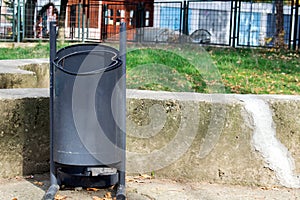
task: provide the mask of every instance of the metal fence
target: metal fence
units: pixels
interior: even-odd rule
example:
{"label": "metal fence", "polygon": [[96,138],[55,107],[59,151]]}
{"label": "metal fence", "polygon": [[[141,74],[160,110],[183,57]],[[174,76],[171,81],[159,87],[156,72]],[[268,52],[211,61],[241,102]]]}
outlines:
{"label": "metal fence", "polygon": [[[77,40],[84,41],[89,40],[98,41],[113,40],[115,35],[118,34],[119,26],[122,21],[126,21],[128,32],[128,40],[132,41],[147,42],[180,42],[183,38],[187,38],[190,42],[202,44],[231,46],[270,47],[274,47],[275,43],[276,25],[276,13],[275,3],[254,3],[253,1],[233,0],[221,1],[197,0],[190,0],[188,1],[150,1],[130,3],[121,1],[94,1],[90,4],[73,3],[69,3],[66,10],[64,26],[59,28],[63,30],[63,38],[70,40]],[[37,5],[33,0],[31,4],[22,4],[2,5],[0,16],[0,40],[12,41],[39,40],[48,38],[49,21],[59,20],[60,6],[56,3],[48,3],[45,5]],[[300,47],[299,38],[299,30],[300,26],[299,13],[299,1],[285,1],[283,12],[284,30],[284,43],[291,49],[297,49]]]}
{"label": "metal fence", "polygon": [[10,7],[6,6],[1,6],[0,14],[1,18],[0,23],[0,40],[13,40],[14,36],[14,35],[16,32],[15,28],[16,20],[13,14],[13,10]]}

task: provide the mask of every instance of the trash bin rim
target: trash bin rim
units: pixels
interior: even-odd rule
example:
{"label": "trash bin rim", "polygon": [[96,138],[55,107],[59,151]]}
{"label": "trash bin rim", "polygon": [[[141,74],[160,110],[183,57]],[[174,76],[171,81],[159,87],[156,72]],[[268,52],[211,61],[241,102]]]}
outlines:
{"label": "trash bin rim", "polygon": [[[105,72],[110,71],[119,67],[120,65],[121,67],[122,61],[118,58],[118,54],[116,52],[109,50],[96,50],[92,49],[90,50],[86,50],[76,51],[72,53],[66,55],[60,58],[56,58],[53,62],[53,65],[58,69],[70,75],[81,76],[94,75]],[[114,55],[111,59],[112,63],[106,67],[88,72],[77,73],[67,70],[60,65],[57,63],[59,63],[64,59],[71,56],[82,53],[86,53],[87,52],[94,52],[92,53],[101,52],[106,52],[114,54]],[[81,46],[79,45],[74,45],[70,47]],[[65,49],[65,48],[62,49],[58,51],[61,51]],[[106,45],[105,47],[107,47]]]}
{"label": "trash bin rim", "polygon": [[75,44],[64,47],[58,50],[56,54],[57,55],[62,52],[69,49],[79,47],[99,47],[111,50],[112,51],[118,52],[118,50],[113,47],[101,44],[89,43],[90,44],[84,43],[82,44]]}

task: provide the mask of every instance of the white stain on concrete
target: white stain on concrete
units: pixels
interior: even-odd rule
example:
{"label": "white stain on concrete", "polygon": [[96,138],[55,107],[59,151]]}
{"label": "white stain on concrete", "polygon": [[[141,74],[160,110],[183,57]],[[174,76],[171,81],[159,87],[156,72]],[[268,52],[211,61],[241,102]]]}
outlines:
{"label": "white stain on concrete", "polygon": [[276,138],[276,128],[272,118],[272,112],[269,107],[269,106],[264,100],[260,99],[256,96],[250,95],[237,96],[241,100],[245,103],[245,108],[248,114],[252,117],[253,122],[253,136],[252,140],[254,148],[261,153],[265,161],[268,165],[268,167],[274,171],[279,181],[283,186],[293,188],[300,188],[300,178],[293,173],[295,167],[294,160],[291,155],[287,148]]}

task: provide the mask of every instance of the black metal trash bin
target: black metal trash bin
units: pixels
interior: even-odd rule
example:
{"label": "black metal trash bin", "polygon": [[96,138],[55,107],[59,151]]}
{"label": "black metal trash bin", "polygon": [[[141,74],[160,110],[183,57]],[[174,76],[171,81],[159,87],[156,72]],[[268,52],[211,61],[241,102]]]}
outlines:
{"label": "black metal trash bin", "polygon": [[[81,44],[64,48],[57,52],[54,62],[54,68],[53,81],[54,85],[53,108],[53,160],[58,166],[58,173],[59,181],[64,185],[88,187],[95,186],[102,187],[116,184],[118,179],[112,169],[97,169],[100,167],[108,167],[118,169],[122,160],[122,156],[120,140],[122,131],[118,124],[118,118],[122,109],[120,108],[123,94],[118,85],[119,81],[122,77],[122,63],[118,56],[118,51],[114,48],[102,45],[95,45]],[[76,180],[81,176],[86,176],[92,179],[102,174],[102,179],[93,181],[75,182],[73,178],[77,177]]]}
{"label": "black metal trash bin", "polygon": [[[50,70],[50,163],[50,168],[51,186],[45,196],[45,199],[52,199],[61,185],[76,187],[105,187],[118,184],[117,199],[125,199],[125,145],[126,141],[125,130],[125,107],[126,97],[125,74],[125,62],[126,57],[121,57],[119,51],[114,48],[108,46],[97,44],[81,44],[69,46],[62,49],[57,52],[53,53],[56,48],[56,37],[54,43],[50,33]],[[52,22],[51,27],[52,33],[54,24]]]}

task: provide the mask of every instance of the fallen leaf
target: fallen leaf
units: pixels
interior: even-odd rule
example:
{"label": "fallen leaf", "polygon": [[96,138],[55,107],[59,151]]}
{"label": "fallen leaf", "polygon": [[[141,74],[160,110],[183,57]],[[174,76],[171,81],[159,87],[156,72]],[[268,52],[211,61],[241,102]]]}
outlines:
{"label": "fallen leaf", "polygon": [[144,180],[140,180],[136,179],[135,182],[138,183],[145,183],[145,181]]}
{"label": "fallen leaf", "polygon": [[55,200],[66,200],[67,198],[67,196],[65,196],[57,194],[55,197]]}
{"label": "fallen leaf", "polygon": [[103,196],[106,198],[112,198],[111,193],[112,192],[108,192]]}
{"label": "fallen leaf", "polygon": [[97,188],[87,188],[87,191],[96,191],[94,192],[101,190]]}
{"label": "fallen leaf", "polygon": [[116,200],[116,197],[112,198],[111,193],[112,192],[107,192],[104,196],[104,198],[101,198],[97,196],[93,196],[93,198],[92,196],[93,200]]}
{"label": "fallen leaf", "polygon": [[42,182],[36,181],[33,182],[35,185],[42,186],[45,184]]}
{"label": "fallen leaf", "polygon": [[13,200],[19,200],[15,197],[13,198],[11,199]]}
{"label": "fallen leaf", "polygon": [[102,200],[104,199],[96,196],[93,196],[92,199],[95,200]]}
{"label": "fallen leaf", "polygon": [[144,179],[152,179],[153,177],[149,175],[145,174],[141,174],[139,176],[135,176],[133,179],[135,180],[140,179],[146,180]]}
{"label": "fallen leaf", "polygon": [[272,190],[272,187],[265,186],[260,188],[263,190]]}
{"label": "fallen leaf", "polygon": [[142,173],[141,178],[146,179],[152,179],[152,177],[151,176],[146,174],[143,174]]}
{"label": "fallen leaf", "polygon": [[130,177],[126,177],[126,182],[133,182],[134,180],[134,178]]}
{"label": "fallen leaf", "polygon": [[276,187],[268,186],[270,187],[266,186],[265,187],[261,187],[262,190],[277,190],[275,191],[280,190]]}

